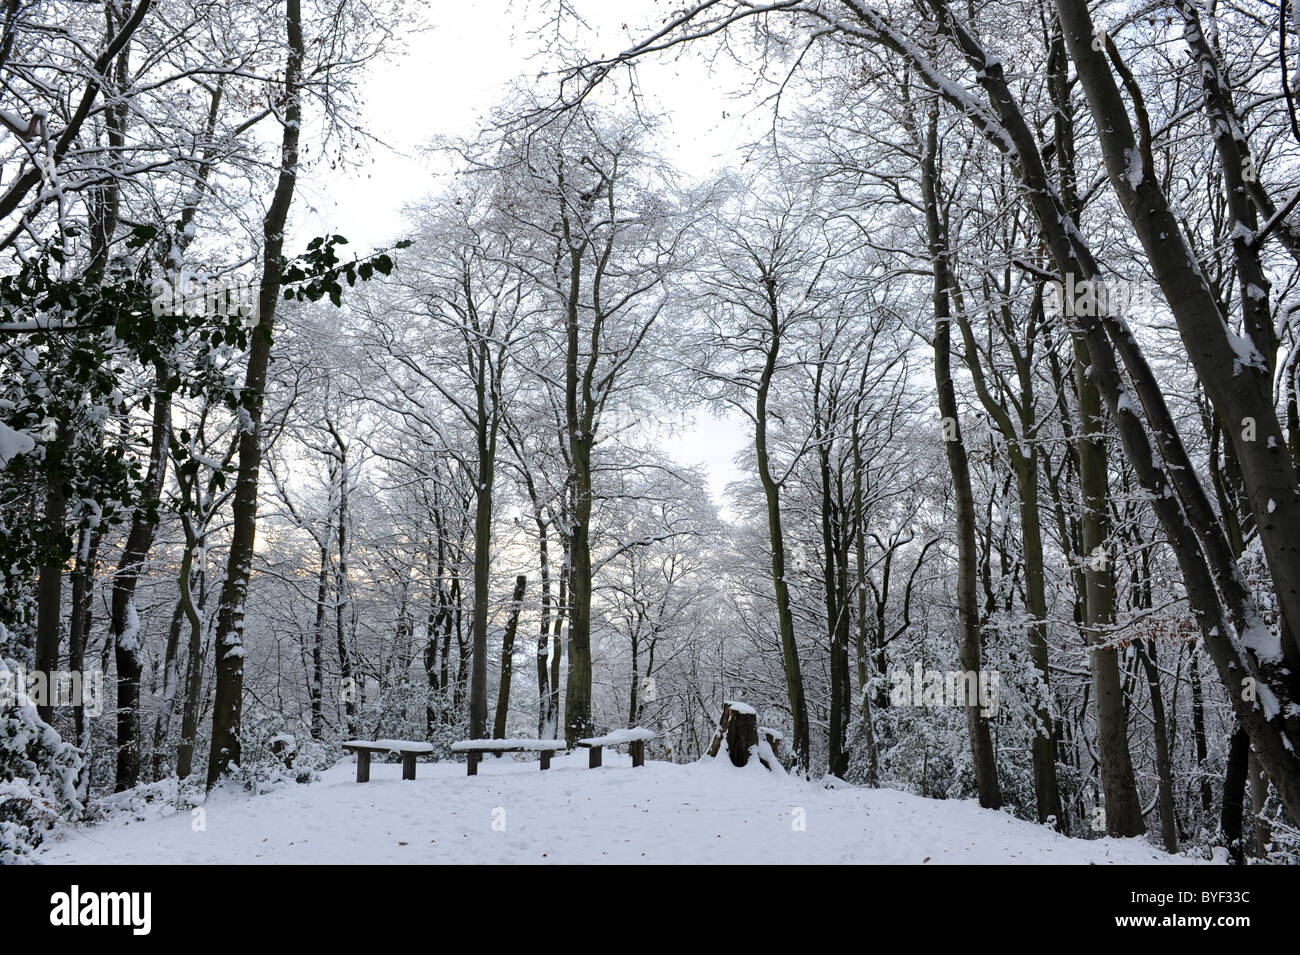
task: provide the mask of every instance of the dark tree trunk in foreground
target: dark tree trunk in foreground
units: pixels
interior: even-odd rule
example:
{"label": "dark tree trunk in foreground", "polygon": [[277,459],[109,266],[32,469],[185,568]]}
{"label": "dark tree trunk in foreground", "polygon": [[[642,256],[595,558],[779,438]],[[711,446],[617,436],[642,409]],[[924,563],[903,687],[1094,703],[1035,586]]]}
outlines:
{"label": "dark tree trunk in foreground", "polygon": [[263,252],[257,326],[252,329],[245,383],[241,394],[248,417],[239,436],[238,465],[232,508],[232,527],[226,574],[218,606],[216,646],[216,678],[211,746],[207,776],[209,789],[241,759],[240,736],[245,647],[243,641],[245,603],[252,566],[258,496],[258,481],[262,458],[261,431],[266,380],[271,351],[275,312],[281,293],[280,259],[284,243],[284,233],[296,183],[301,118],[300,82],[304,50],[299,0],[286,0],[285,22],[288,47],[284,87],[284,116],[281,161],[276,188],[263,223]]}

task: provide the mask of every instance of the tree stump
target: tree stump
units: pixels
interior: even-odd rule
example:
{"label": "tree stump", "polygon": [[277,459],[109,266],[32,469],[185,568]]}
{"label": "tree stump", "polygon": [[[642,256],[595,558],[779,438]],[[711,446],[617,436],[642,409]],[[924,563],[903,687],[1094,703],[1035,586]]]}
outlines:
{"label": "tree stump", "polygon": [[733,765],[740,767],[747,764],[751,751],[759,742],[757,715],[755,710],[748,705],[737,701],[725,701],[718,731],[708,751],[710,756],[717,757],[725,737],[728,754]]}

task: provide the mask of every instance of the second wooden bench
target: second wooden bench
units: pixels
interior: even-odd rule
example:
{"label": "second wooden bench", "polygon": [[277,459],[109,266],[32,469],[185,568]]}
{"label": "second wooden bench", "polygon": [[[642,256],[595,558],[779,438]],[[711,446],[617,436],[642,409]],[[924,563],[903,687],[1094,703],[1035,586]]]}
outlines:
{"label": "second wooden bench", "polygon": [[511,739],[475,739],[458,741],[451,746],[451,751],[465,753],[467,757],[467,776],[477,775],[478,762],[484,753],[524,752],[535,752],[540,754],[540,771],[550,768],[550,759],[556,752],[568,750],[565,740],[549,739],[551,740],[510,738]]}
{"label": "second wooden bench", "polygon": [[658,734],[652,730],[641,727],[617,730],[604,736],[577,740],[577,745],[589,749],[589,768],[596,768],[602,765],[604,746],[614,747],[628,744],[634,768],[644,766],[644,746],[646,741],[655,738]]}

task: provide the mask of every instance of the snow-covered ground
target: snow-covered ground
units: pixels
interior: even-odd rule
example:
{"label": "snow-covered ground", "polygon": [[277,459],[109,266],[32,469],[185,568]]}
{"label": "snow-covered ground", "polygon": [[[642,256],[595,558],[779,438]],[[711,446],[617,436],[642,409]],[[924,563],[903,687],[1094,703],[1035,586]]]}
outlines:
{"label": "snow-covered ground", "polygon": [[134,812],[116,810],[102,824],[52,833],[40,851],[42,862],[91,864],[334,863],[921,863],[1142,864],[1176,861],[1142,840],[1071,840],[1003,813],[982,810],[972,801],[934,801],[892,790],[834,788],[771,775],[756,764],[738,770],[722,759],[681,766],[654,761],[634,770],[627,755],[606,752],[604,768],[587,770],[585,751],[556,758],[548,772],[538,772],[536,761],[485,758],[476,777],[466,777],[464,763],[420,763],[416,781],[402,781],[400,763],[373,763],[371,782],[356,784],[353,759],[342,760],[311,785],[289,785],[261,797],[218,792],[205,804],[201,818],[163,802]]}

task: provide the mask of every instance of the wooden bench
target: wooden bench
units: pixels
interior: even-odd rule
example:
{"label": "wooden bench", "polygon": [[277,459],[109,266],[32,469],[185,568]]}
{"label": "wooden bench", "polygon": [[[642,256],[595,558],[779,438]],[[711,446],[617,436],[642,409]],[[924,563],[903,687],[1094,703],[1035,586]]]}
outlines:
{"label": "wooden bench", "polygon": [[513,737],[512,739],[476,739],[459,741],[451,745],[452,752],[464,752],[467,757],[467,776],[477,775],[478,762],[484,753],[526,752],[536,752],[540,754],[540,770],[547,770],[550,766],[550,761],[555,752],[568,750],[565,740],[522,739]]}
{"label": "wooden bench", "polygon": [[432,744],[425,742],[384,739],[375,741],[359,740],[352,740],[342,743],[342,749],[357,754],[357,766],[356,781],[360,783],[369,782],[371,755],[376,752],[391,752],[400,753],[402,757],[402,780],[412,780],[416,778],[416,759],[418,755],[432,753],[434,748]]}
{"label": "wooden bench", "polygon": [[614,747],[628,744],[634,768],[644,766],[644,745],[647,740],[655,738],[658,734],[652,730],[640,727],[618,730],[604,736],[577,740],[577,746],[589,748],[589,768],[596,768],[602,765],[604,746]]}

